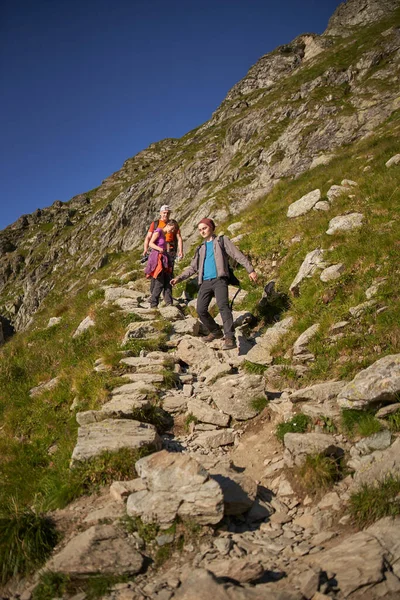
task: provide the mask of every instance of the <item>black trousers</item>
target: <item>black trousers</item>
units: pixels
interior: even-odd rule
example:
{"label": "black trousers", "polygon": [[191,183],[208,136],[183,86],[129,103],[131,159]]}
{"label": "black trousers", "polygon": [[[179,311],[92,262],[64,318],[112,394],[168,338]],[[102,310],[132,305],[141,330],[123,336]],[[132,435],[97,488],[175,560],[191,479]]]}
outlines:
{"label": "black trousers", "polygon": [[163,298],[166,305],[172,305],[173,301],[172,298],[172,288],[171,284],[172,274],[166,271],[162,271],[157,278],[151,278],[151,291],[150,306],[153,308],[157,307],[160,299],[161,293],[163,293]]}
{"label": "black trousers", "polygon": [[214,278],[216,279],[206,280],[201,284],[197,301],[197,312],[201,321],[206,328],[212,333],[219,331],[219,327],[208,311],[209,304],[214,296],[222,318],[224,334],[226,338],[233,338],[234,334],[233,319],[232,312],[229,306],[228,285],[226,278]]}

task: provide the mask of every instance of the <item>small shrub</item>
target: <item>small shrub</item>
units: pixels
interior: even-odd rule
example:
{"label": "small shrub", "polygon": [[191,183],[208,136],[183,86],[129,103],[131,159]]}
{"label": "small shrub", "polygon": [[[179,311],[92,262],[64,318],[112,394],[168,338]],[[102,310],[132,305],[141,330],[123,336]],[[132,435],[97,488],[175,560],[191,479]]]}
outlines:
{"label": "small shrub", "polygon": [[197,418],[191,413],[186,417],[184,425],[186,431],[189,431],[191,422],[192,423],[196,424],[199,422]]}
{"label": "small shrub", "polygon": [[32,595],[32,600],[52,600],[55,598],[62,598],[67,590],[69,581],[69,577],[65,574],[48,571],[40,575],[40,580],[38,584],[34,589]]}
{"label": "small shrub", "polygon": [[363,484],[360,490],[351,495],[349,505],[350,513],[359,527],[362,528],[386,516],[396,516],[400,514],[400,503],[399,499],[400,489],[400,478],[391,475],[377,485],[373,485]]}
{"label": "small shrub", "polygon": [[122,525],[128,533],[132,533],[137,532],[144,541],[147,544],[151,543],[157,537],[159,530],[159,526],[154,523],[144,523],[139,517],[135,517],[125,516],[121,521]]}
{"label": "small shrub", "polygon": [[44,563],[58,541],[58,535],[54,524],[52,520],[27,508],[19,508],[14,502],[9,510],[4,512],[0,516],[0,579],[3,584],[10,578],[17,575],[25,575]]}
{"label": "small shrub", "polygon": [[144,407],[135,409],[132,413],[131,418],[144,423],[148,423],[154,425],[159,433],[164,433],[170,429],[173,425],[173,418],[165,411],[161,407],[153,405],[144,406]]}
{"label": "small shrub", "polygon": [[302,413],[301,412],[289,421],[278,424],[276,431],[276,436],[279,441],[283,442],[284,436],[287,432],[296,433],[302,433],[306,432],[310,425],[310,418]]}
{"label": "small shrub", "polygon": [[322,415],[317,418],[315,425],[319,425],[323,430],[326,433],[334,433],[338,430],[332,418]]}
{"label": "small shrub", "polygon": [[363,437],[367,437],[378,432],[383,428],[381,424],[371,411],[367,411],[352,409],[343,409],[341,421],[344,432],[350,436],[359,435]]}
{"label": "small shrub", "polygon": [[299,470],[299,476],[302,483],[308,492],[312,494],[316,494],[322,491],[325,491],[333,486],[335,482],[341,478],[341,463],[333,457],[320,454],[308,455],[304,463]]}
{"label": "small shrub", "polygon": [[388,416],[387,420],[389,427],[389,429],[393,432],[399,432],[400,430],[400,410],[398,410],[398,411]]}
{"label": "small shrub", "polygon": [[265,396],[259,396],[257,397],[252,399],[250,403],[252,408],[259,413],[260,412],[268,405],[269,401],[267,397]]}
{"label": "small shrub", "polygon": [[162,384],[165,389],[168,389],[177,388],[179,384],[179,379],[178,374],[173,371],[169,369],[165,369],[162,371],[163,379],[163,384]]}
{"label": "small shrub", "polygon": [[263,365],[251,362],[246,360],[243,364],[243,367],[246,372],[252,374],[258,374],[263,375],[266,370],[268,367],[265,365]]}

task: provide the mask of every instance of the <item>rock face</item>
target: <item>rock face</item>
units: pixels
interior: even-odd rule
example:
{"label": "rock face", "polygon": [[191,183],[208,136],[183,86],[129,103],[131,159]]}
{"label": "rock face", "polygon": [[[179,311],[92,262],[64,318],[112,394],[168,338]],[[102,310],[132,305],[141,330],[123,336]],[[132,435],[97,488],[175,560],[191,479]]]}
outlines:
{"label": "rock face", "polygon": [[221,488],[218,483],[210,478],[206,470],[202,467],[192,458],[187,455],[177,454],[162,451],[139,460],[136,464],[136,469],[147,489],[128,496],[127,511],[129,516],[140,516],[144,522],[157,522],[164,526],[170,526],[177,517],[192,519],[201,524],[217,524],[223,517],[223,496]]}
{"label": "rock face", "polygon": [[395,401],[397,395],[400,391],[400,355],[389,355],[377,361],[371,366],[357,374],[355,378],[342,389],[338,396],[338,402],[341,407],[346,408],[354,408],[361,409],[381,402],[390,403]]}
{"label": "rock face", "polygon": [[398,8],[399,6],[398,0],[354,0],[341,3],[332,16],[329,21],[328,26],[323,35],[326,36],[346,36],[351,35],[355,27],[361,25],[365,25],[376,22],[384,16]]}
{"label": "rock face", "polygon": [[[336,37],[356,32],[355,28],[375,23],[398,7],[398,0],[349,0],[338,7],[323,35],[304,34],[260,58],[243,79],[233,86],[222,103],[204,125],[180,139],[167,139],[153,144],[124,163],[120,170],[106,178],[97,189],[23,216],[0,234],[0,314],[7,318],[17,330],[25,328],[48,294],[58,284],[65,295],[76,280],[76,269],[91,274],[107,263],[110,255],[139,247],[147,226],[158,213],[160,194],[167,194],[188,246],[196,240],[195,225],[205,213],[220,221],[230,215],[234,216],[251,203],[266,195],[281,178],[295,177],[318,165],[325,164],[334,157],[337,149],[364,137],[381,125],[397,108],[398,91],[393,82],[397,76],[399,30],[394,27],[383,34],[375,34],[375,47],[352,46],[340,68],[325,65],[326,57],[338,50]],[[300,81],[285,87],[286,82],[312,59],[314,67]],[[123,310],[130,312],[138,305],[136,296],[116,298]],[[234,182],[235,189],[229,188],[229,209],[221,206],[217,195]],[[385,90],[384,95],[371,84],[371,74],[379,79]],[[318,209],[329,209],[329,201],[320,201],[314,206]],[[107,300],[118,293],[114,287],[105,290]],[[346,89],[346,101],[341,101],[344,85]],[[310,131],[315,118],[319,125]],[[324,86],[333,91],[323,95]]]}

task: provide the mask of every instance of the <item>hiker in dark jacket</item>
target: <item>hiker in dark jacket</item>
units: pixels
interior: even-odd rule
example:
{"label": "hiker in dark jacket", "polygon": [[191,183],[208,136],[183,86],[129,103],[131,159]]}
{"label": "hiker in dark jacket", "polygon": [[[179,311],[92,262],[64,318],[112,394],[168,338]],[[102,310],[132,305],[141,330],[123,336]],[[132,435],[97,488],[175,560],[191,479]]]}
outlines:
{"label": "hiker in dark jacket", "polygon": [[[215,234],[215,222],[211,219],[205,218],[199,222],[198,229],[204,241],[198,248],[190,265],[181,275],[171,280],[171,286],[188,278],[197,273],[200,287],[197,302],[197,312],[202,323],[210,331],[205,341],[209,342],[224,337],[223,349],[233,349],[236,345],[234,332],[232,312],[229,305],[228,286],[229,268],[228,257],[230,256],[244,267],[248,273],[251,281],[256,283],[257,275],[248,259],[236,248],[229,238],[223,236],[223,244],[220,243],[218,238]],[[213,297],[215,297],[223,322],[223,333],[208,311],[209,305]]]}

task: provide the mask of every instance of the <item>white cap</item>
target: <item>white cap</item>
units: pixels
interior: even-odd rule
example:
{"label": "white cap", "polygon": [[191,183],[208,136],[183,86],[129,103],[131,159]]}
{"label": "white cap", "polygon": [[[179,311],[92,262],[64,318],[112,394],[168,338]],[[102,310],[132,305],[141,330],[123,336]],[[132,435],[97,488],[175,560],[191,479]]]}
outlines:
{"label": "white cap", "polygon": [[161,205],[160,212],[160,213],[164,211],[166,211],[170,212],[171,209],[170,209],[169,205],[163,205],[162,207]]}

